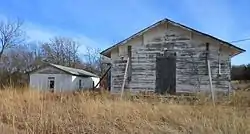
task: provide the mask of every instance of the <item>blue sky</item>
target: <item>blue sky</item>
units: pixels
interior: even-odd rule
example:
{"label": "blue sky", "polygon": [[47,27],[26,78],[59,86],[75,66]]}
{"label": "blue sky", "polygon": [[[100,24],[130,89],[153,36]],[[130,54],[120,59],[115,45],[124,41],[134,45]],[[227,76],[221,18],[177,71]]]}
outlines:
{"label": "blue sky", "polygon": [[[116,0],[108,0],[104,1],[98,0],[6,0],[1,2],[0,7],[0,19],[8,18],[9,19],[18,17],[25,21],[24,27],[30,40],[45,41],[54,36],[66,36],[71,37],[77,40],[83,45],[80,52],[84,52],[85,46],[89,46],[104,49],[127,37],[141,29],[146,27],[164,18],[168,18],[193,28],[217,37],[229,42],[246,38],[250,38],[250,22],[249,13],[250,1],[246,0],[191,0],[184,0],[180,1],[172,0],[128,0],[124,1]],[[235,43],[235,45],[248,51],[231,59],[233,64],[245,64],[250,63],[250,41]]]}

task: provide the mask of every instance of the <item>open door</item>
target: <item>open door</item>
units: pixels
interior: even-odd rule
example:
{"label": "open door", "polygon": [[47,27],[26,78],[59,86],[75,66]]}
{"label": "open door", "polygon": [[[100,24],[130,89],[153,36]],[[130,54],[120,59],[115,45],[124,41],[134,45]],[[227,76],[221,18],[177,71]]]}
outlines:
{"label": "open door", "polygon": [[55,77],[48,77],[48,87],[51,92],[54,92],[55,88]]}
{"label": "open door", "polygon": [[175,94],[176,92],[176,54],[174,53],[170,53],[172,54],[164,54],[164,56],[160,56],[156,58],[156,93],[165,94],[163,93]]}

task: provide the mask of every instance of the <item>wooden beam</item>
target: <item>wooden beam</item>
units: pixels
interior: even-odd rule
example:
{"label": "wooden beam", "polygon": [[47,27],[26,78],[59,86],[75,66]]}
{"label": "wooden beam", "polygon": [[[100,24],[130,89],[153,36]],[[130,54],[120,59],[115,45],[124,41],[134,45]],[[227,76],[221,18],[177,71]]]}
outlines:
{"label": "wooden beam", "polygon": [[221,45],[220,45],[218,53],[218,75],[221,75]]}
{"label": "wooden beam", "polygon": [[193,33],[194,32],[190,31],[190,39],[193,39]]}
{"label": "wooden beam", "polygon": [[132,56],[132,46],[129,45],[127,48],[129,61],[128,74],[128,82],[132,81],[131,80],[132,74],[132,60],[131,62]]}
{"label": "wooden beam", "polygon": [[127,72],[129,63],[129,59],[128,57],[125,70],[123,82],[121,90],[121,99],[122,99],[124,91],[125,84],[127,76]]}
{"label": "wooden beam", "polygon": [[[206,43],[206,51],[205,49],[206,55],[206,64],[208,67],[209,54],[209,43]],[[207,69],[207,73],[208,75],[208,71]]]}
{"label": "wooden beam", "polygon": [[214,90],[212,85],[212,81],[211,72],[210,62],[211,61],[207,60],[208,66],[207,64],[209,77],[210,89],[212,97],[213,105],[215,105],[215,101]]}
{"label": "wooden beam", "polygon": [[98,86],[107,74],[110,70],[111,68],[111,66],[110,66],[101,78],[98,83],[94,86],[93,90]]}

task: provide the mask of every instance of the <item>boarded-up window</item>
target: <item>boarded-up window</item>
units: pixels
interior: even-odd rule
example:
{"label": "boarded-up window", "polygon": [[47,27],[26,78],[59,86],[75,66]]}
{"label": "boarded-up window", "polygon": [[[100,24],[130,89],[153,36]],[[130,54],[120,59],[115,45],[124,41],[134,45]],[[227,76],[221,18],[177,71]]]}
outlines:
{"label": "boarded-up window", "polygon": [[221,59],[221,48],[220,46],[218,53],[218,74],[220,77],[221,73],[221,65],[222,67]]}
{"label": "boarded-up window", "polygon": [[132,49],[131,51],[132,47],[130,46],[128,46],[127,49],[129,61],[128,74],[128,80],[130,83],[132,76],[132,65],[131,63],[132,59],[131,61],[132,55]]}
{"label": "boarded-up window", "polygon": [[206,66],[207,69],[206,74],[208,74],[208,67],[209,53],[209,43],[206,43],[206,64],[207,68]]}

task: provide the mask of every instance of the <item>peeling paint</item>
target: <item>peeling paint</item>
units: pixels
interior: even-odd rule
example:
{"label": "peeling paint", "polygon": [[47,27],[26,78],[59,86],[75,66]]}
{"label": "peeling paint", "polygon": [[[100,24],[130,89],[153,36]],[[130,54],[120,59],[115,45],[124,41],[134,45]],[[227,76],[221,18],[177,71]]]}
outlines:
{"label": "peeling paint", "polygon": [[[215,90],[222,91],[229,91],[230,73],[230,62],[231,64],[230,54],[222,49],[219,45],[215,44],[210,44],[209,50],[206,49],[206,42],[202,38],[198,38],[192,34],[192,38],[188,35],[181,33],[178,31],[171,30],[171,26],[168,26],[168,30],[166,27],[160,27],[156,30],[148,31],[140,36],[143,36],[140,41],[135,43],[131,45],[131,68],[132,78],[130,82],[125,84],[125,88],[133,92],[141,91],[149,91],[156,90],[156,57],[163,55],[167,51],[176,52],[176,92],[196,92],[209,90],[209,82],[207,72],[207,65],[206,61],[208,58],[211,62],[211,68],[213,84]],[[111,89],[112,92],[119,92],[122,84],[125,67],[127,61],[123,60],[119,57],[111,57],[113,64],[111,71],[112,82]],[[218,75],[219,68],[219,64],[221,73],[222,74]],[[219,53],[219,51],[224,52],[225,53]],[[168,69],[168,65],[164,68]]]}

